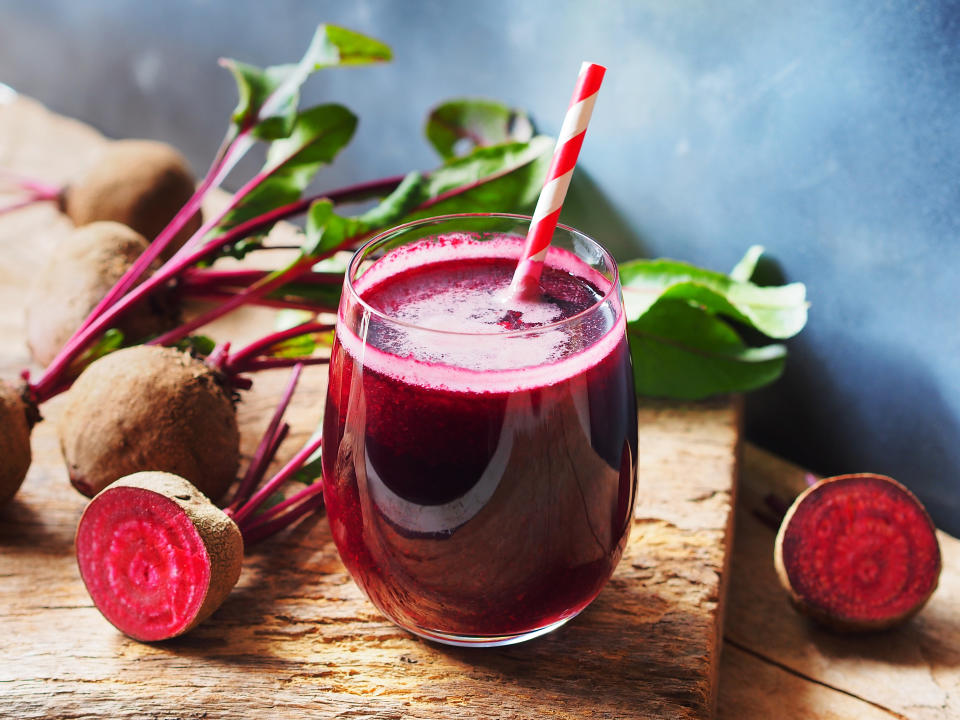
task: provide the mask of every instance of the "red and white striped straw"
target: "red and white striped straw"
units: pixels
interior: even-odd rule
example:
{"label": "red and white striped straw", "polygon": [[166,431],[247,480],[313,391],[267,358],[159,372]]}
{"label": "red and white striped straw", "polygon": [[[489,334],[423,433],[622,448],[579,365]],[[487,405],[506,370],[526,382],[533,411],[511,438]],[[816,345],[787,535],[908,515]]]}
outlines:
{"label": "red and white striped straw", "polygon": [[510,296],[534,297],[539,293],[538,288],[542,265],[553,236],[595,102],[606,68],[593,63],[583,62],[572,97],[561,127],[551,163],[529,227],[521,257],[512,280]]}

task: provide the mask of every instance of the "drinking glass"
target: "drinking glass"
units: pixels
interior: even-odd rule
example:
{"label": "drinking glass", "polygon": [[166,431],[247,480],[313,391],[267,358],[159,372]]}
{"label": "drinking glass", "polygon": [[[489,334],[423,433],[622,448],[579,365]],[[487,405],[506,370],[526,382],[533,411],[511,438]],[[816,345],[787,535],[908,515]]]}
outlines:
{"label": "drinking glass", "polygon": [[522,215],[452,215],[416,221],[382,233],[358,249],[346,273],[332,353],[323,432],[324,495],[332,536],[351,576],[381,612],[401,627],[432,640],[459,645],[500,645],[532,638],[562,625],[594,600],[619,561],[629,533],[636,488],[637,422],[633,377],[616,262],[597,242],[570,227],[558,226],[543,266],[541,301],[519,301],[505,293],[531,219]]}

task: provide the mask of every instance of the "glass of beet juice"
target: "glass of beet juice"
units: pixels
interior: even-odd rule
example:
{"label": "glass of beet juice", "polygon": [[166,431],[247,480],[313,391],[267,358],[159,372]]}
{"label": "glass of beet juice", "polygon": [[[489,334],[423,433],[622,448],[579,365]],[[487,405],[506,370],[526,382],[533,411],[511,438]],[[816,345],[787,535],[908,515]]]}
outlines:
{"label": "glass of beet juice", "polygon": [[599,244],[573,229],[558,225],[543,267],[539,300],[512,300],[508,290],[529,223],[528,217],[505,215],[457,215],[420,220],[383,233],[357,251],[346,274],[332,354],[323,432],[324,495],[333,538],[352,577],[386,616],[405,629],[434,640],[460,645],[501,645],[547,633],[576,615],[597,595],[619,561],[628,536],[636,488],[637,424],[633,378],[616,263]]}

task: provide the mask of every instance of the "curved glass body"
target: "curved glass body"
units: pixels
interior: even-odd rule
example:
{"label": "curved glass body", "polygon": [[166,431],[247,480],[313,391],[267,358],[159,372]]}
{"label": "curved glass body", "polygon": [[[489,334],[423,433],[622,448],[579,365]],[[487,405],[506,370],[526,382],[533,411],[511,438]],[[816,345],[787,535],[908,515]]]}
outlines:
{"label": "curved glass body", "polygon": [[636,488],[637,424],[632,372],[615,261],[598,244],[570,228],[558,227],[541,276],[542,299],[529,303],[508,299],[507,289],[530,219],[518,216],[470,215],[435,218],[392,229],[362,247],[350,264],[340,305],[324,421],[324,494],[332,533],[342,559],[356,582],[387,617],[414,633],[452,644],[491,645],[519,641],[548,631],[579,613],[598,593],[618,563],[628,536]]}

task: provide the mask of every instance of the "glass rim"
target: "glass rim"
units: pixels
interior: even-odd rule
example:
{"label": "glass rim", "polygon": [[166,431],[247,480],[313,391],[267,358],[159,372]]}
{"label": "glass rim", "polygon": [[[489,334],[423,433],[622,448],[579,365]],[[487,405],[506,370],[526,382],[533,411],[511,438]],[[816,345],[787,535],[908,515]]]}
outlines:
{"label": "glass rim", "polygon": [[[555,230],[562,230],[572,235],[581,237],[596,247],[612,268],[612,275],[609,288],[590,306],[569,317],[546,324],[520,330],[481,332],[470,332],[432,328],[396,318],[369,305],[354,287],[354,274],[363,256],[370,247],[394,235],[419,226],[460,219],[499,218],[530,222],[533,216],[513,213],[456,213],[417,219],[382,231],[362,244],[354,253],[348,265],[344,280],[344,284],[352,299],[363,307],[365,311],[389,323],[419,331],[450,336],[506,338],[536,334],[566,326],[585,317],[594,312],[607,302],[620,285],[618,264],[609,251],[597,241],[581,231],[561,223],[557,223]],[[620,315],[624,311],[621,302]]]}

